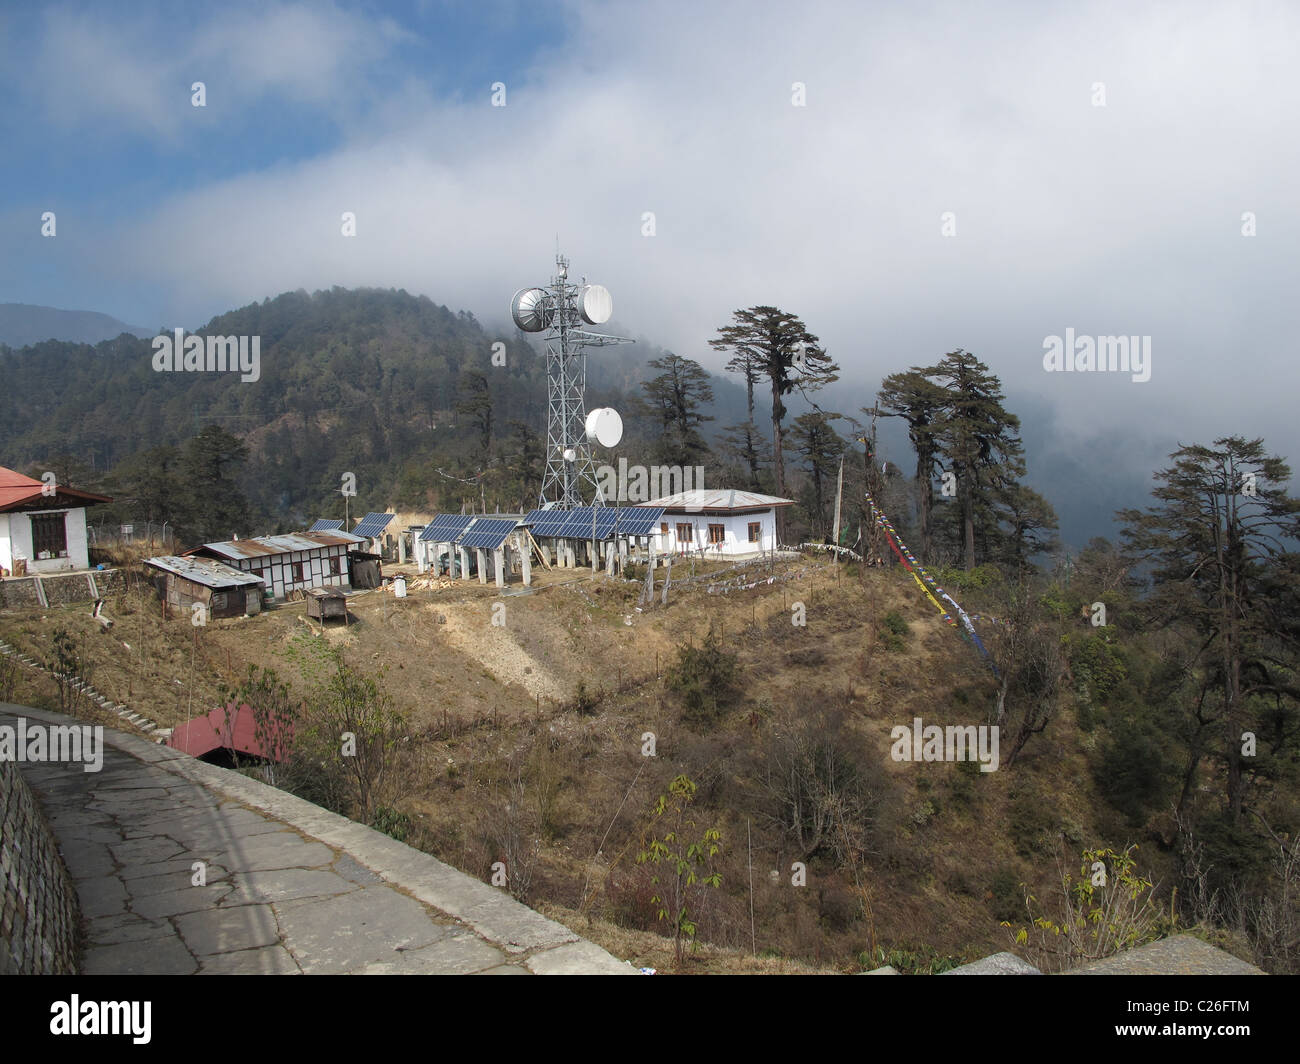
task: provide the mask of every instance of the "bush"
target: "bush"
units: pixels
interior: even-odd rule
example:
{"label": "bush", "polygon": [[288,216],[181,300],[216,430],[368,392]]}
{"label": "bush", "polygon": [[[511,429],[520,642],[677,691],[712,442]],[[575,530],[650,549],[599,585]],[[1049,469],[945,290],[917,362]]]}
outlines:
{"label": "bush", "polygon": [[686,646],[679,649],[677,662],[668,670],[667,686],[682,698],[684,707],[683,720],[697,724],[709,724],[717,720],[733,692],[738,668],[737,654],[727,651],[711,625],[709,630],[699,647]]}
{"label": "bush", "polygon": [[887,650],[896,652],[904,650],[905,640],[910,633],[910,627],[904,618],[896,611],[890,611],[881,620],[880,640]]}
{"label": "bush", "polygon": [[896,611],[891,611],[886,614],[882,620],[884,627],[890,632],[899,636],[907,636],[910,632],[910,627],[905,619]]}
{"label": "bush", "polygon": [[990,912],[999,923],[1013,921],[1023,916],[1024,910],[1024,897],[1019,878],[1009,866],[1001,866],[995,872],[989,886],[988,900]]}
{"label": "bush", "polygon": [[375,812],[370,824],[372,828],[390,836],[400,842],[405,842],[410,826],[410,819],[408,815],[382,805]]}
{"label": "bush", "polygon": [[581,716],[590,716],[595,715],[601,700],[598,694],[589,690],[586,686],[584,681],[580,680],[570,707]]}

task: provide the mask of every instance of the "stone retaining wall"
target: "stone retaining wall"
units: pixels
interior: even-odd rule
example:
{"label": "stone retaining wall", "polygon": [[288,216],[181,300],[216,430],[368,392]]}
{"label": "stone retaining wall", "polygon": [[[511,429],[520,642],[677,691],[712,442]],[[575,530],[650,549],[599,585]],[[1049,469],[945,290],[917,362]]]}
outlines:
{"label": "stone retaining wall", "polygon": [[77,969],[77,931],[79,919],[76,897],[53,837],[15,763],[0,760],[0,880],[4,889],[0,918],[0,974],[74,974]]}

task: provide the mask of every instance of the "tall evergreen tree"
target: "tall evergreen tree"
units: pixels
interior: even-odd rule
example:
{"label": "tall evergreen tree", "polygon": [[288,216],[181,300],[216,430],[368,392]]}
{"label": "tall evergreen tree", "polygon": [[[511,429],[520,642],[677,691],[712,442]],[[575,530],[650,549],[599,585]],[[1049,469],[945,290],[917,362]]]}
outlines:
{"label": "tall evergreen tree", "polygon": [[793,422],[788,442],[791,450],[804,458],[813,485],[814,503],[813,526],[817,533],[824,535],[826,531],[826,495],[828,486],[833,489],[839,461],[845,450],[845,445],[832,426],[830,421],[841,416],[814,411],[802,415]]}
{"label": "tall evergreen tree", "polygon": [[701,412],[701,406],[714,402],[714,394],[708,372],[698,363],[669,352],[665,357],[650,361],[648,365],[661,373],[641,386],[645,394],[643,406],[656,423],[659,431],[656,447],[657,456],[668,466],[692,466],[708,453],[708,447],[699,430],[702,424],[714,418]]}
{"label": "tall evergreen tree", "polygon": [[181,497],[185,507],[175,522],[187,537],[201,541],[226,540],[232,535],[246,532],[249,519],[249,503],[238,476],[250,453],[244,442],[217,425],[211,423],[185,444],[180,465]]}
{"label": "tall evergreen tree", "polygon": [[[718,337],[708,342],[715,350],[733,352],[733,359],[726,365],[729,370],[748,373],[744,366],[755,367],[770,381],[772,442],[776,479],[775,489],[778,496],[784,495],[786,490],[783,437],[783,425],[787,411],[782,399],[797,387],[804,391],[814,391],[838,379],[838,367],[820,346],[818,338],[810,333],[798,317],[771,306],[757,306],[733,312],[733,324],[719,328]],[[783,512],[778,508],[778,526]]]}
{"label": "tall evergreen tree", "polygon": [[749,491],[761,492],[763,488],[760,473],[761,468],[771,460],[770,451],[765,440],[755,423],[751,420],[738,424],[724,427],[725,434],[722,439],[722,452],[739,460],[747,471]]}
{"label": "tall evergreen tree", "polygon": [[466,370],[461,374],[458,386],[458,399],[454,410],[459,414],[466,415],[477,429],[480,449],[486,454],[491,444],[493,421],[493,405],[491,392],[487,379],[482,373]]}
{"label": "tall evergreen tree", "polygon": [[877,400],[877,408],[882,415],[903,418],[908,426],[908,436],[916,455],[916,485],[919,496],[921,558],[931,561],[933,524],[933,481],[938,462],[939,443],[934,434],[935,424],[942,416],[949,397],[946,392],[928,377],[935,370],[914,367],[907,372],[892,374],[884,379]]}
{"label": "tall evergreen tree", "polygon": [[[1300,600],[1300,557],[1284,545],[1300,536],[1300,501],[1286,494],[1291,469],[1280,457],[1266,455],[1262,441],[1233,436],[1217,439],[1212,447],[1184,446],[1172,455],[1173,465],[1157,473],[1156,504],[1144,511],[1121,510],[1126,545],[1154,563],[1150,607],[1160,621],[1189,623],[1201,639],[1195,662],[1200,693],[1192,710],[1197,720],[1181,806],[1187,801],[1199,761],[1207,755],[1224,765],[1227,817],[1234,827],[1241,821],[1251,769],[1243,752],[1244,733],[1277,734],[1280,745],[1296,751],[1296,711],[1300,704],[1300,623],[1295,619]],[[1272,727],[1266,718],[1280,714],[1290,722]]]}
{"label": "tall evergreen tree", "polygon": [[929,430],[939,443],[939,450],[955,476],[962,526],[963,559],[966,570],[976,566],[976,509],[982,502],[986,507],[1011,488],[1024,473],[1023,448],[1019,438],[1019,419],[1005,410],[1000,380],[977,357],[960,349],[950,353],[926,375],[948,393],[941,419]]}

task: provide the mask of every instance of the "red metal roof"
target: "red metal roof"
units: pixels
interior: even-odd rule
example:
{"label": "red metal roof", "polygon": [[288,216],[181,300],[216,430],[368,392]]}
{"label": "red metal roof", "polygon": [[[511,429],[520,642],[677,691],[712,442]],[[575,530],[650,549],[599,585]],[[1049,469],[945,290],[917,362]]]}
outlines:
{"label": "red metal roof", "polygon": [[[43,482],[23,475],[11,469],[0,466],[0,511],[6,510],[31,502],[40,502],[43,497],[42,493],[45,486]],[[80,499],[90,502],[111,502],[109,498],[56,485],[56,498],[44,497],[53,505],[58,505],[57,496],[69,497]]]}
{"label": "red metal roof", "polygon": [[[270,756],[256,738],[254,717],[249,706],[243,703],[236,709],[233,703],[225,707],[219,707],[207,715],[175,728],[167,744],[197,758],[218,749],[234,749],[239,753],[265,758]],[[233,737],[227,727],[227,713],[233,714]]]}

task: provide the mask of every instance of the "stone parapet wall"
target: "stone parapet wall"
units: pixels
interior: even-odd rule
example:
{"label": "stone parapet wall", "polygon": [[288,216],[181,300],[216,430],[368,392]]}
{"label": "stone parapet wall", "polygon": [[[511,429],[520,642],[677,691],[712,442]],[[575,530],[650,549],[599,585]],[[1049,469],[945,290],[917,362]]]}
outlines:
{"label": "stone parapet wall", "polygon": [[53,837],[15,763],[0,760],[0,883],[4,887],[0,918],[0,974],[71,974],[77,971],[77,933],[79,916],[75,893]]}

